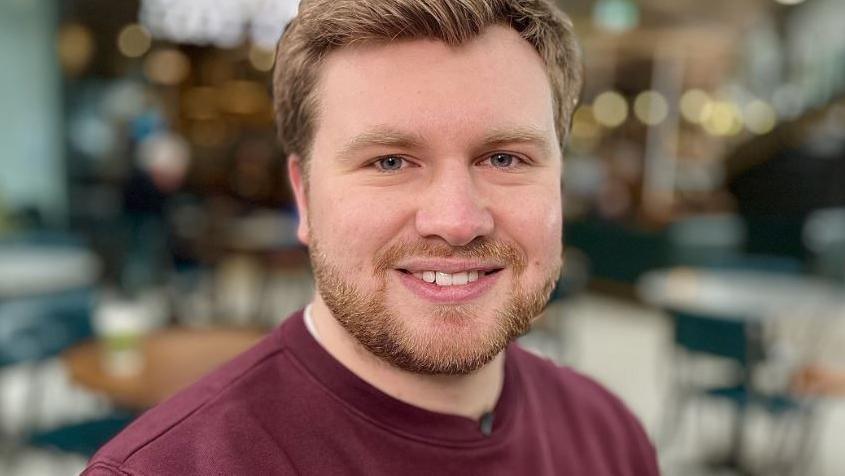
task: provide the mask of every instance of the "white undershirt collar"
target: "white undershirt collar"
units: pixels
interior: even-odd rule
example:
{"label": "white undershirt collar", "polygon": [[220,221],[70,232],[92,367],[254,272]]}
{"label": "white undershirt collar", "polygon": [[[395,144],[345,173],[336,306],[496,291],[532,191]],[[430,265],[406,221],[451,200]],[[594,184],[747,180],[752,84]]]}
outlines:
{"label": "white undershirt collar", "polygon": [[320,340],[313,318],[312,311],[312,305],[308,304],[304,311],[304,320],[307,330],[318,343]]}

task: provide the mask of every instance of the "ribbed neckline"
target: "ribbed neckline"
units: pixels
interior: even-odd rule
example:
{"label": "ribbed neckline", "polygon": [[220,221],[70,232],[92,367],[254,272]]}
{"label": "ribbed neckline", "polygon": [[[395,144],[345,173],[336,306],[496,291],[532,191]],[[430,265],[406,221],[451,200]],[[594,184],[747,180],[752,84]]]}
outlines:
{"label": "ribbed neckline", "polygon": [[451,446],[475,446],[496,444],[507,436],[513,423],[518,404],[519,373],[515,367],[517,363],[513,356],[513,349],[508,347],[505,358],[505,376],[502,391],[493,412],[494,416],[493,431],[488,437],[482,433],[480,422],[465,417],[429,411],[401,401],[390,396],[358,377],[327,352],[308,331],[303,318],[303,311],[298,311],[283,324],[279,330],[284,347],[289,349],[304,369],[328,391],[363,417],[398,434],[411,438]]}

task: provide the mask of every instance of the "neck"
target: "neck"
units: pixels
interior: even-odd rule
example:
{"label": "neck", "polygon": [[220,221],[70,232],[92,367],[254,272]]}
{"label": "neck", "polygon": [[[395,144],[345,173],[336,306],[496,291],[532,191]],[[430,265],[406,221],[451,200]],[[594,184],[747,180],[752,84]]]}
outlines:
{"label": "neck", "polygon": [[493,409],[500,395],[504,381],[504,356],[502,352],[490,362],[475,372],[464,375],[428,375],[409,372],[389,364],[368,351],[337,322],[318,294],[311,306],[314,330],[319,337],[318,342],[337,360],[360,378],[394,398],[426,410],[478,419],[485,413]]}

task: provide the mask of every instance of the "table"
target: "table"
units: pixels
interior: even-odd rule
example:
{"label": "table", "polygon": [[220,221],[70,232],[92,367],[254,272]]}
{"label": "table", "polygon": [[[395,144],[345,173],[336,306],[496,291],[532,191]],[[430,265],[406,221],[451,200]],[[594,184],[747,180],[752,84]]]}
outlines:
{"label": "table", "polygon": [[26,297],[34,295],[52,293],[92,285],[98,278],[101,266],[100,261],[94,253],[82,248],[63,246],[8,245],[0,247],[0,300]]}
{"label": "table", "polygon": [[133,410],[143,410],[153,406],[194,382],[204,375],[257,343],[266,333],[255,329],[232,329],[224,328],[202,329],[170,328],[144,337],[141,347],[144,364],[141,372],[136,375],[124,377],[108,374],[103,367],[104,345],[98,341],[92,341],[74,347],[65,352],[62,357],[68,369],[72,380],[91,390],[103,393],[118,406]]}
{"label": "table", "polygon": [[752,270],[719,270],[699,268],[678,267],[647,272],[638,282],[638,294],[645,302],[663,308],[734,320],[757,321],[820,317],[845,318],[845,291],[833,283],[819,279],[804,276]]}

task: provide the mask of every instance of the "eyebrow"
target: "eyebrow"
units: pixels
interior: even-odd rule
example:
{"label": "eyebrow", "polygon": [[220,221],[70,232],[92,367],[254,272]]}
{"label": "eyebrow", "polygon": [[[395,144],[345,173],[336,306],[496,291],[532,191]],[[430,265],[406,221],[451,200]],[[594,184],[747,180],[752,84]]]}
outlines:
{"label": "eyebrow", "polygon": [[350,155],[365,148],[375,146],[382,146],[408,149],[421,147],[424,142],[423,137],[417,134],[411,134],[390,128],[383,127],[362,133],[356,136],[349,141],[341,148],[340,155],[345,156]]}
{"label": "eyebrow", "polygon": [[546,153],[551,153],[553,149],[552,145],[548,139],[548,135],[542,129],[531,127],[515,127],[513,128],[505,128],[495,130],[485,136],[482,142],[485,146],[491,146],[522,143],[538,146]]}
{"label": "eyebrow", "polygon": [[[425,140],[423,136],[415,133],[409,133],[387,127],[380,127],[373,130],[364,132],[349,140],[340,150],[340,156],[347,156],[366,148],[374,146],[380,146],[410,149],[423,147]],[[530,127],[509,127],[493,130],[484,136],[480,143],[481,147],[486,147],[520,143],[524,143],[537,146],[547,153],[551,153],[553,148],[544,131],[538,128]]]}

